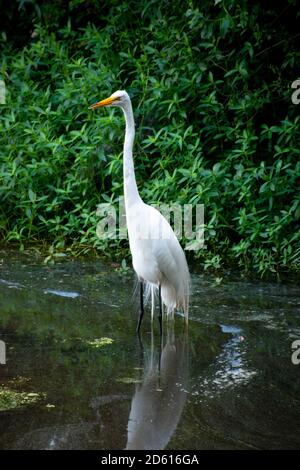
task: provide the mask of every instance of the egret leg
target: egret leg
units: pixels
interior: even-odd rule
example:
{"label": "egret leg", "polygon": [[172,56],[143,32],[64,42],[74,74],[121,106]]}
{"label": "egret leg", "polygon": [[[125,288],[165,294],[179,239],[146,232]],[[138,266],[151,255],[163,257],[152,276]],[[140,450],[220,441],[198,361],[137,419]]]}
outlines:
{"label": "egret leg", "polygon": [[162,323],[162,306],[161,289],[161,285],[159,285],[159,319],[160,327],[160,331],[161,337],[163,332]]}
{"label": "egret leg", "polygon": [[158,367],[158,384],[159,390],[161,387],[161,366],[162,350],[162,336],[161,338],[159,350]]}
{"label": "egret leg", "polygon": [[155,286],[151,285],[151,326],[153,326],[153,321],[155,306],[155,300],[154,287]]}
{"label": "egret leg", "polygon": [[140,281],[140,310],[138,323],[136,332],[139,334],[140,332],[141,323],[143,318],[144,312],[144,306],[143,289],[143,281]]}

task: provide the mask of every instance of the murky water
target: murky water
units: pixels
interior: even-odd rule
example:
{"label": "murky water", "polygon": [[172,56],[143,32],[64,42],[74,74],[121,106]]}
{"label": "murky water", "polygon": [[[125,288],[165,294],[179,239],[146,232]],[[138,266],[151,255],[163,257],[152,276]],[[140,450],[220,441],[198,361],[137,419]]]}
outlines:
{"label": "murky water", "polygon": [[132,290],[134,279],[132,274],[119,274],[114,267],[95,260],[65,260],[52,266],[44,265],[41,258],[17,253],[0,251],[0,338],[6,345],[6,364],[0,364],[0,448],[7,449],[207,449],[300,448],[300,365],[294,365],[291,360],[293,340],[300,339],[300,288],[295,285],[287,286],[269,283],[253,283],[225,277],[220,284],[213,277],[193,275],[193,292],[188,335],[184,330],[184,320],[177,315],[175,326],[164,324],[164,338],[160,340],[157,319],[151,334],[150,311],[143,322],[141,344],[134,334],[137,316]]}

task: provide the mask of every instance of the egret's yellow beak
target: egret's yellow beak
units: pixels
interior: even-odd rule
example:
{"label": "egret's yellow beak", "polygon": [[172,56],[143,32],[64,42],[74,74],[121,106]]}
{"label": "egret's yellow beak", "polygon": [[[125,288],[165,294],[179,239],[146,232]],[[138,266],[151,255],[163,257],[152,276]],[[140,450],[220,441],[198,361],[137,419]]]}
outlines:
{"label": "egret's yellow beak", "polygon": [[98,102],[97,102],[89,107],[89,109],[95,109],[101,107],[107,106],[113,103],[113,102],[118,100],[118,97],[110,97],[108,98],[107,98]]}

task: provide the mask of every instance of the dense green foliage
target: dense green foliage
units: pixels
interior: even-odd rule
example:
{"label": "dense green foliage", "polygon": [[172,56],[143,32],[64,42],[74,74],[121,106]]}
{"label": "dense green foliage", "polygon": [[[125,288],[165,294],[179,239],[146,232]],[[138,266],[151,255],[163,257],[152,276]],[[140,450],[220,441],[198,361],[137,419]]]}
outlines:
{"label": "dense green foliage", "polygon": [[118,109],[92,113],[87,106],[119,88],[125,88],[132,97],[137,127],[135,156],[138,187],[146,203],[205,204],[205,249],[190,253],[208,266],[217,267],[231,263],[260,272],[300,271],[300,214],[299,107],[291,102],[292,82],[298,78],[296,68],[300,55],[296,48],[298,32],[296,2],[275,6],[270,3],[227,0],[195,2],[191,1],[134,1],[93,2],[76,1],[68,2],[67,18],[58,1],[38,7],[39,2],[30,2],[31,15],[24,14],[25,2],[20,2],[19,14],[25,31],[29,32],[27,45],[21,47],[9,28],[11,18],[5,16],[8,33],[2,34],[0,75],[7,86],[6,104],[0,105],[0,161],[1,239],[23,243],[39,239],[47,240],[56,249],[63,249],[75,243],[85,249],[93,246],[104,252],[123,256],[129,245],[119,240],[101,241],[96,236],[96,206],[101,202],[116,201],[123,191],[122,176],[122,144],[124,132],[123,116]]}

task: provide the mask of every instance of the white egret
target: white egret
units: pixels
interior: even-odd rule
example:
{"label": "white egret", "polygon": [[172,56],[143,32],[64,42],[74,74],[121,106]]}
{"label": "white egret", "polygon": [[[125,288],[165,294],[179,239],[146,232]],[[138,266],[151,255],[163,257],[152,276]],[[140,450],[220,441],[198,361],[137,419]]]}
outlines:
{"label": "white egret", "polygon": [[157,209],[144,203],[139,194],[135,177],[133,157],[133,148],[135,133],[134,117],[130,98],[126,91],[120,90],[114,93],[108,98],[94,104],[89,108],[94,109],[101,107],[120,107],[123,111],[125,117],[126,127],[123,155],[123,170],[124,186],[125,208],[130,247],[134,269],[140,282],[140,312],[137,330],[139,332],[144,312],[143,294],[144,284],[151,290],[152,310],[152,321],[154,309],[155,291],[159,293],[160,325],[162,320],[162,300],[167,309],[167,315],[174,315],[174,309],[182,309],[187,323],[188,317],[189,295],[189,285],[190,277],[185,255],[173,230],[168,222]]}

